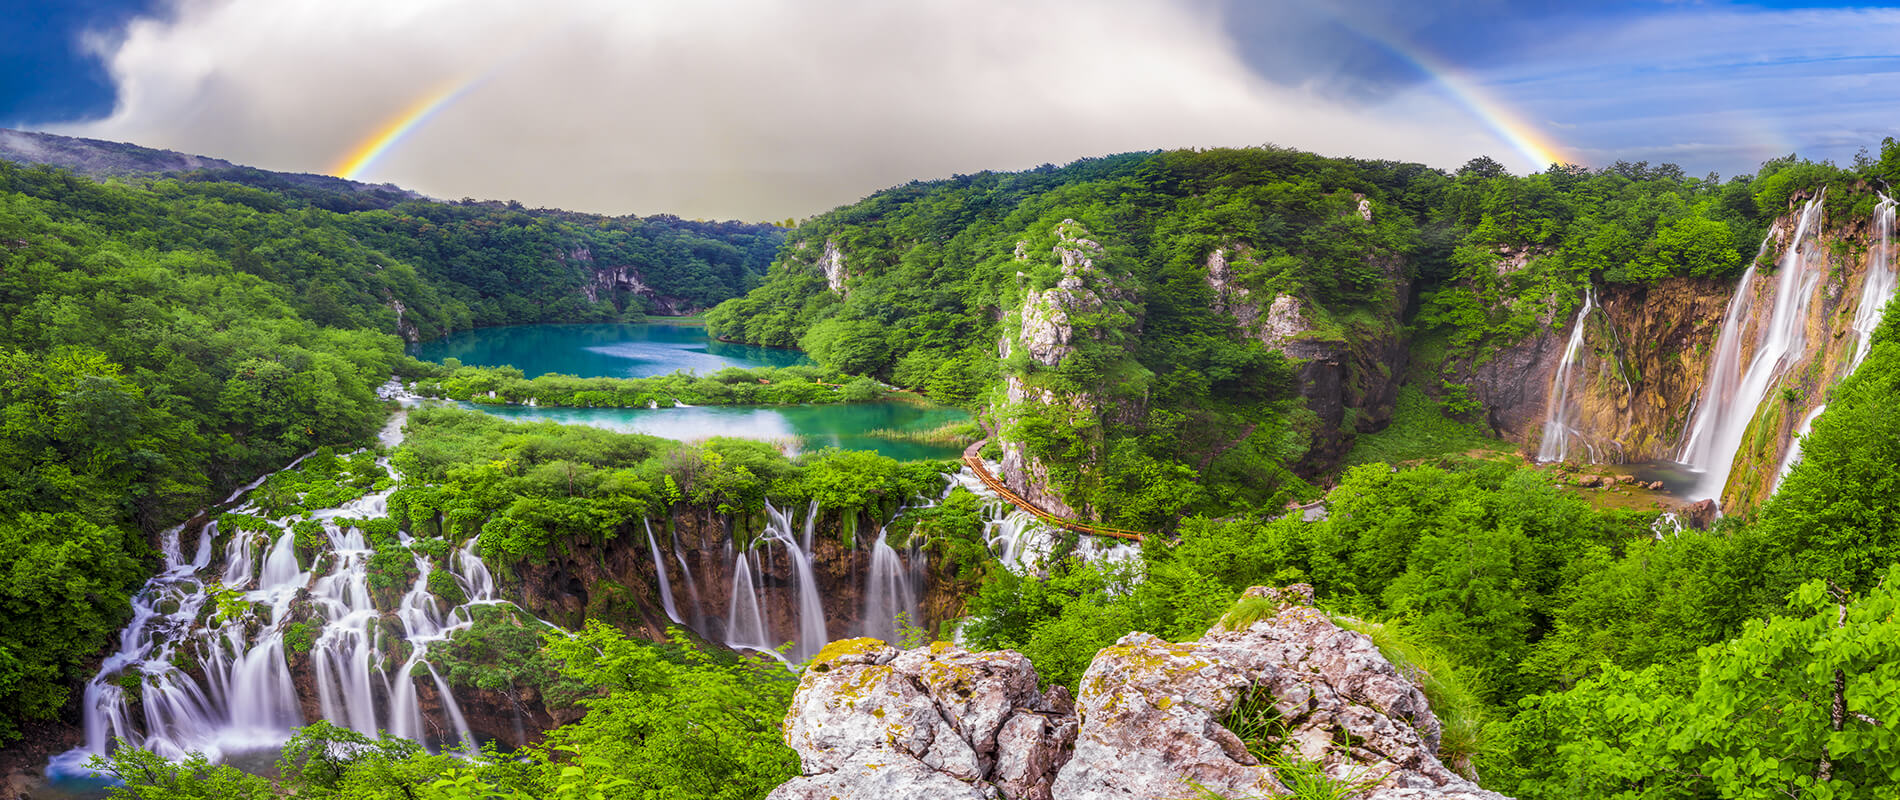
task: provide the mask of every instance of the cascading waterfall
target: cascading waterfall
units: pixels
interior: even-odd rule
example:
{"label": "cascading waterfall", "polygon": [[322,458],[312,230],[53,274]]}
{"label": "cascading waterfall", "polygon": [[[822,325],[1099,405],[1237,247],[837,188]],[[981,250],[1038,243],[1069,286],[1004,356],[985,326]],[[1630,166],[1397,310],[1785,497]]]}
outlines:
{"label": "cascading waterfall", "polygon": [[1738,285],[1717,340],[1716,353],[1680,459],[1702,475],[1690,495],[1699,498],[1720,498],[1747,428],[1768,392],[1787,367],[1804,354],[1806,326],[1809,307],[1822,274],[1808,268],[1812,250],[1807,244],[1808,233],[1821,211],[1824,193],[1806,202],[1778,270],[1775,303],[1770,319],[1759,328],[1761,340],[1745,372],[1739,366],[1751,285],[1758,271],[1752,262]]}
{"label": "cascading waterfall", "polygon": [[[1842,379],[1856,371],[1867,355],[1872,334],[1881,322],[1888,304],[1894,298],[1897,283],[1892,254],[1892,234],[1895,221],[1895,200],[1882,194],[1874,212],[1875,244],[1870,253],[1868,270],[1864,279],[1852,326],[1856,334],[1855,352]],[[1802,457],[1806,436],[1811,432],[1814,421],[1827,409],[1825,403],[1812,410],[1799,425],[1778,470],[1773,487],[1777,490]]]}
{"label": "cascading waterfall", "polygon": [[1583,304],[1576,317],[1571,333],[1548,394],[1546,419],[1537,460],[1541,462],[1564,461],[1568,455],[1568,440],[1574,432],[1570,417],[1570,388],[1572,372],[1580,367],[1580,357],[1583,349],[1586,318],[1595,305],[1594,289],[1587,287]]}
{"label": "cascading waterfall", "polygon": [[[266,534],[232,530],[220,569],[209,570],[220,526],[207,522],[189,560],[180,546],[181,525],[161,535],[162,568],[133,598],[133,619],[120,633],[118,650],[107,657],[83,693],[86,744],[51,759],[49,775],[85,776],[88,758],[109,752],[115,739],[175,759],[197,751],[218,762],[233,753],[275,748],[306,722],[289,666],[287,634],[300,614],[292,607],[308,603],[302,626],[321,626],[307,648],[322,718],[367,734],[382,730],[426,742],[430,739],[415,683],[422,672],[434,681],[446,725],[436,740],[439,746],[471,750],[478,745],[448,685],[427,658],[429,646],[472,624],[471,607],[497,603],[492,575],[478,557],[474,540],[451,553],[446,567],[467,598],[445,612],[427,588],[433,562],[416,555],[417,577],[394,609],[377,609],[368,587],[369,544],[351,521],[385,517],[390,488],[308,516],[322,526],[327,546],[308,571],[298,563],[295,518],[272,520]],[[383,655],[399,645],[386,639],[380,620],[392,616],[399,624],[410,655],[399,664]],[[242,602],[223,614],[210,589],[219,585]],[[256,512],[256,505],[246,502],[235,511]],[[406,546],[416,540],[402,532],[397,541]]]}
{"label": "cascading waterfall", "polygon": [[664,612],[674,624],[684,624],[676,605],[670,586],[669,576],[649,520],[642,519],[644,525],[655,570]]}
{"label": "cascading waterfall", "polygon": [[888,542],[888,525],[881,529],[872,549],[871,562],[866,581],[861,635],[892,643],[900,642],[903,638],[899,623],[900,614],[907,625],[921,626],[917,592],[903,561]]}
{"label": "cascading waterfall", "polygon": [[1876,244],[1869,256],[1869,268],[1863,284],[1852,327],[1857,335],[1856,350],[1849,368],[1849,374],[1860,365],[1867,355],[1871,335],[1881,322],[1887,305],[1893,298],[1897,284],[1893,258],[1892,236],[1896,214],[1896,204],[1894,199],[1882,194],[1874,213]]}
{"label": "cascading waterfall", "polygon": [[1778,470],[1773,489],[1778,490],[1780,485],[1801,459],[1805,438],[1812,428],[1813,422],[1827,409],[1824,403],[1812,410],[1803,420],[1794,432],[1792,440]]}

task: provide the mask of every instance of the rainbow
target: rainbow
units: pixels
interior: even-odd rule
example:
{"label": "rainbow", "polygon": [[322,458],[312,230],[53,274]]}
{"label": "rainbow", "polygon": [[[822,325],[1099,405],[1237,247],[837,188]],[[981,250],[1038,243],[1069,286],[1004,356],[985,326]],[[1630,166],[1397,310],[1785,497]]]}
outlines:
{"label": "rainbow", "polygon": [[379,126],[375,132],[357,144],[330,169],[329,174],[348,180],[356,180],[376,161],[435,115],[478,83],[478,79],[467,79],[450,83],[417,99],[400,113]]}
{"label": "rainbow", "polygon": [[1523,158],[1531,171],[1540,171],[1554,164],[1578,163],[1559,144],[1547,137],[1535,126],[1523,120],[1517,112],[1458,69],[1421,48],[1410,44],[1399,37],[1376,30],[1369,24],[1348,19],[1341,15],[1327,13],[1335,23],[1368,41],[1381,46],[1437,82],[1452,99],[1461,105]]}

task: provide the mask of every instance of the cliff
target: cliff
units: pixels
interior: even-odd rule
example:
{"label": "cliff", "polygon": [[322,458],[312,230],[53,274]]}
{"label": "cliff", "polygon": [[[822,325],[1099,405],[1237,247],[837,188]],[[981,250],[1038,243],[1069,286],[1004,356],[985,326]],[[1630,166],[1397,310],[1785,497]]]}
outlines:
{"label": "cliff", "polygon": [[971,653],[948,643],[902,652],[873,640],[840,641],[826,648],[802,678],[784,725],[785,740],[799,753],[803,774],[772,792],[772,800],[846,800],[897,797],[1045,800],[1197,797],[1205,791],[1236,798],[1286,794],[1297,781],[1360,787],[1366,800],[1504,800],[1444,766],[1437,755],[1441,727],[1421,690],[1363,635],[1342,628],[1312,606],[1309,586],[1281,589],[1249,589],[1241,606],[1265,605],[1259,618],[1231,617],[1195,642],[1172,644],[1143,633],[1132,633],[1095,656],[1072,702],[1062,686],[1039,693],[1035,669],[1016,652]]}
{"label": "cliff", "polygon": [[[1698,414],[1749,415],[1750,421],[1723,485],[1704,489],[1731,510],[1755,507],[1770,494],[1801,428],[1825,402],[1828,389],[1851,369],[1868,308],[1881,309],[1880,298],[1891,292],[1890,261],[1873,220],[1863,215],[1830,220],[1817,196],[1795,195],[1787,213],[1775,220],[1749,273],[1730,279],[1674,277],[1643,284],[1611,283],[1596,289],[1588,311],[1563,322],[1554,318],[1563,298],[1550,297],[1544,313],[1552,325],[1516,342],[1495,343],[1480,356],[1444,365],[1452,380],[1468,382],[1492,431],[1550,459],[1546,436],[1565,436],[1564,460],[1603,463],[1697,460],[1687,449],[1697,424],[1713,431],[1716,421],[1698,422]],[[1754,368],[1762,401],[1752,408],[1733,408],[1745,372]],[[1568,371],[1560,375],[1568,343],[1580,324],[1582,333]],[[1802,209],[1812,207],[1813,215],[1804,225]]]}

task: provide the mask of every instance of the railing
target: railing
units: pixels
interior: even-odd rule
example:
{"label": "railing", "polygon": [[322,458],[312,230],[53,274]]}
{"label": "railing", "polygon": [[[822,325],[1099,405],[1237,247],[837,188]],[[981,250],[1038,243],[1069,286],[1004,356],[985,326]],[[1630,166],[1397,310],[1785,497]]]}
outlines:
{"label": "railing", "polygon": [[966,454],[962,460],[989,489],[1023,510],[1048,523],[1077,533],[1111,537],[1140,542],[1146,537],[1143,533],[1129,530],[1105,527],[1062,518],[1048,512],[1023,498],[990,473],[982,459],[974,454]]}

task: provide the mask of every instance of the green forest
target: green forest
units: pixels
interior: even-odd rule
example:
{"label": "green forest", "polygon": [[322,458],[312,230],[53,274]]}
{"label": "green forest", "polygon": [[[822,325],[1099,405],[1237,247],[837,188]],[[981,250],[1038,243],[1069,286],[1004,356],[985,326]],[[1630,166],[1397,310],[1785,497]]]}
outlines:
{"label": "green forest", "polygon": [[[415,558],[440,560],[471,537],[506,583],[586,546],[646,548],[641,522],[684,512],[719,518],[734,541],[758,535],[765,503],[815,503],[851,547],[864,523],[886,524],[962,596],[961,642],[1025,653],[1047,685],[1076,686],[1095,652],[1133,630],[1191,640],[1231,612],[1248,586],[1311,583],[1323,608],[1429,678],[1426,693],[1446,729],[1439,756],[1487,787],[1519,798],[1878,798],[1900,782],[1900,484],[1899,317],[1887,316],[1860,368],[1834,388],[1785,484],[1762,506],[1699,529],[1658,531],[1655,511],[1601,507],[1524,460],[1469,452],[1490,442],[1475,400],[1429,367],[1478,360],[1573,312],[1585,286],[1738,276],[1790,202],[1825,192],[1832,220],[1868,218],[1877,188],[1900,182],[1900,140],[1848,165],[1777,158],[1750,175],[1691,177],[1672,165],[1562,166],[1521,177],[1482,157],[1455,171],[1265,148],[1137,153],[894,187],[782,231],[766,226],[594,217],[492,204],[352,199],[229,173],[98,183],[48,168],[0,167],[0,605],[0,744],[72,711],[76,692],[131,611],[128,596],[153,569],[152,536],[307,452],[316,454],[258,489],[274,510],[293,513],[358,496],[388,476],[362,465],[392,407],[374,391],[393,376],[442,398],[581,406],[860,402],[900,389],[977,411],[992,435],[1045,464],[1055,493],[1096,520],[1152,532],[1131,564],[1058,560],[1045,576],[1010,572],[991,557],[976,496],[957,489],[929,508],[904,508],[912,496],[940,491],[949,465],[827,449],[789,457],[763,442],[718,438],[695,444],[429,407],[411,411],[386,520],[365,520],[374,590],[394,593],[416,579]],[[125,798],[758,798],[799,771],[780,729],[798,680],[774,660],[739,656],[677,628],[657,643],[632,634],[646,596],[599,586],[571,634],[497,611],[456,636],[440,665],[457,686],[524,686],[582,713],[531,747],[464,758],[319,722],[285,744],[272,777],[123,747],[96,764]],[[616,381],[420,362],[403,354],[405,324],[422,338],[487,324],[638,319],[637,297],[587,297],[593,265],[634,265],[659,292],[706,308],[716,337],[804,349],[818,366]],[[1371,391],[1376,347],[1410,347],[1414,368],[1389,420],[1322,420],[1303,398],[1306,363],[1235,325],[1234,303],[1283,296],[1299,300],[1307,325],[1292,341],[1347,354],[1347,393]],[[1096,295],[1059,364],[1041,364],[1019,344],[1034,298],[1085,290]],[[1323,520],[1284,513],[1287,502],[1325,499]],[[1232,273],[1226,295],[1206,280],[1216,253]],[[951,634],[911,625],[910,647]],[[1063,260],[1065,248],[1092,260],[1087,274]],[[1087,402],[1022,402],[1035,392]]]}

